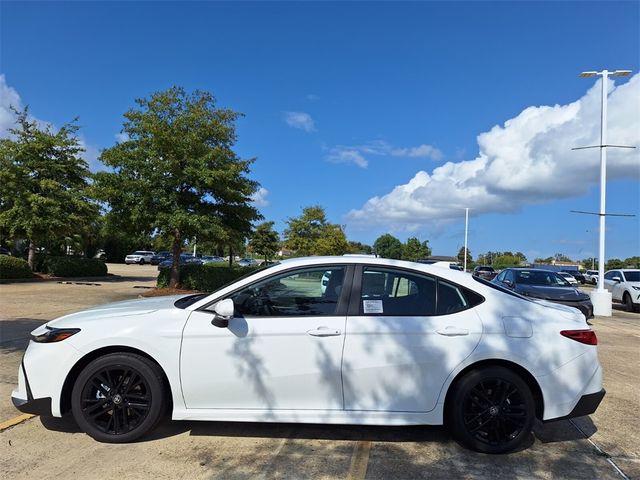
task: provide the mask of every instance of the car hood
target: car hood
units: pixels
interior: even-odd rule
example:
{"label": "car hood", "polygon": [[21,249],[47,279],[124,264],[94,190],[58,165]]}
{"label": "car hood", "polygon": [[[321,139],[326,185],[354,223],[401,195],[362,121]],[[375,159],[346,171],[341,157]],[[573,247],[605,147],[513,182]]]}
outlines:
{"label": "car hood", "polygon": [[520,285],[522,284],[516,286],[515,291],[521,294],[528,296],[547,300],[564,301],[580,301],[589,299],[589,296],[581,292],[577,289],[573,287],[555,287],[532,285]]}
{"label": "car hood", "polygon": [[161,309],[174,308],[174,302],[186,295],[176,295],[172,296],[168,296],[131,300],[102,305],[85,310],[60,317],[46,324],[48,326],[60,328],[71,327],[76,327],[82,322],[113,317],[120,317],[141,315],[153,312]]}

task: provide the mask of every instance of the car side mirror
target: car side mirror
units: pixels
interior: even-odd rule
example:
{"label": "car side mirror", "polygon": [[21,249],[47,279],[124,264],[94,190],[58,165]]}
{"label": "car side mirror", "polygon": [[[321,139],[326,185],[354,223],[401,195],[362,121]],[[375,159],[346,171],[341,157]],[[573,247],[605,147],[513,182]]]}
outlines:
{"label": "car side mirror", "polygon": [[228,298],[221,301],[216,304],[214,308],[214,316],[211,322],[214,326],[221,328],[228,328],[229,322],[233,317],[234,313],[234,305],[233,300]]}
{"label": "car side mirror", "polygon": [[502,282],[509,287],[513,287],[513,282],[510,280],[506,279]]}
{"label": "car side mirror", "polygon": [[621,278],[616,276],[617,277],[614,277],[611,279],[617,283],[620,283],[621,282]]}

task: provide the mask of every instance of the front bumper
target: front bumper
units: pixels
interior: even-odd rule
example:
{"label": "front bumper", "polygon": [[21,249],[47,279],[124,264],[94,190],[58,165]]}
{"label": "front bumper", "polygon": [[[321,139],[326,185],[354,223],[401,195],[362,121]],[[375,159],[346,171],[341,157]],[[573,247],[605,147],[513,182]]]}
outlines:
{"label": "front bumper", "polygon": [[12,395],[12,403],[17,409],[24,413],[43,416],[52,416],[52,412],[51,405],[52,399],[49,397],[34,399],[22,399]]}
{"label": "front bumper", "polygon": [[548,420],[548,422],[568,419],[583,416],[589,415],[595,412],[604,397],[606,393],[604,388],[597,392],[583,395],[573,409],[568,415],[561,417]]}
{"label": "front bumper", "polygon": [[52,416],[52,397],[34,398],[27,374],[24,365],[24,361],[20,364],[19,379],[19,385],[18,389],[13,391],[11,397],[13,405],[19,410],[24,413],[46,416]]}

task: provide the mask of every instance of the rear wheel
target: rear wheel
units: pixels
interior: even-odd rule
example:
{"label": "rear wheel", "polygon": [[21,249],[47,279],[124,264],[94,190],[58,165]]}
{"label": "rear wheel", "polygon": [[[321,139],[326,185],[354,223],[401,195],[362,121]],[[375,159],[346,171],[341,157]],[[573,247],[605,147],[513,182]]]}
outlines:
{"label": "rear wheel", "polygon": [[160,419],[166,403],[164,397],[164,382],[162,373],[158,365],[141,356],[128,353],[107,354],[93,361],[81,372],[76,381],[72,393],[72,412],[77,423],[87,434],[99,441],[114,443],[131,442],[151,431]]}
{"label": "rear wheel", "polygon": [[455,439],[463,445],[478,452],[496,454],[512,451],[520,447],[531,433],[535,416],[535,405],[532,393],[527,384],[515,373],[505,367],[496,366],[479,368],[468,373],[456,383],[448,405],[448,422]]}
{"label": "rear wheel", "polygon": [[139,264],[142,265],[146,264],[145,263],[145,260],[143,259],[141,259]]}

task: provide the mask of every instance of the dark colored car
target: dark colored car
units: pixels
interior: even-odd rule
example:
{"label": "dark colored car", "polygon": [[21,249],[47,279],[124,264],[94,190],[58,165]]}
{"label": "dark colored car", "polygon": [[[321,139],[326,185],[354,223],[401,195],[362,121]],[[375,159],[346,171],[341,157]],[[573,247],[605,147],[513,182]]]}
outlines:
{"label": "dark colored car", "polygon": [[161,251],[152,256],[152,257],[150,261],[151,265],[158,265],[165,260],[173,255],[168,251]]}
{"label": "dark colored car", "polygon": [[[181,254],[180,257],[179,263],[181,266],[189,264],[201,264],[203,263],[201,259],[190,254]],[[173,256],[170,256],[158,264],[158,270],[161,270],[171,268],[173,261]]]}
{"label": "dark colored car", "polygon": [[493,280],[497,275],[497,273],[492,266],[476,266],[473,271],[472,275],[489,281]]}
{"label": "dark colored car", "polygon": [[493,282],[525,296],[549,301],[573,307],[579,309],[584,315],[588,319],[593,317],[593,306],[589,296],[571,285],[563,278],[555,272],[541,269],[509,268],[497,275]]}
{"label": "dark colored car", "polygon": [[586,279],[584,275],[578,271],[576,270],[563,270],[563,272],[568,273],[574,277],[580,284],[585,284]]}

